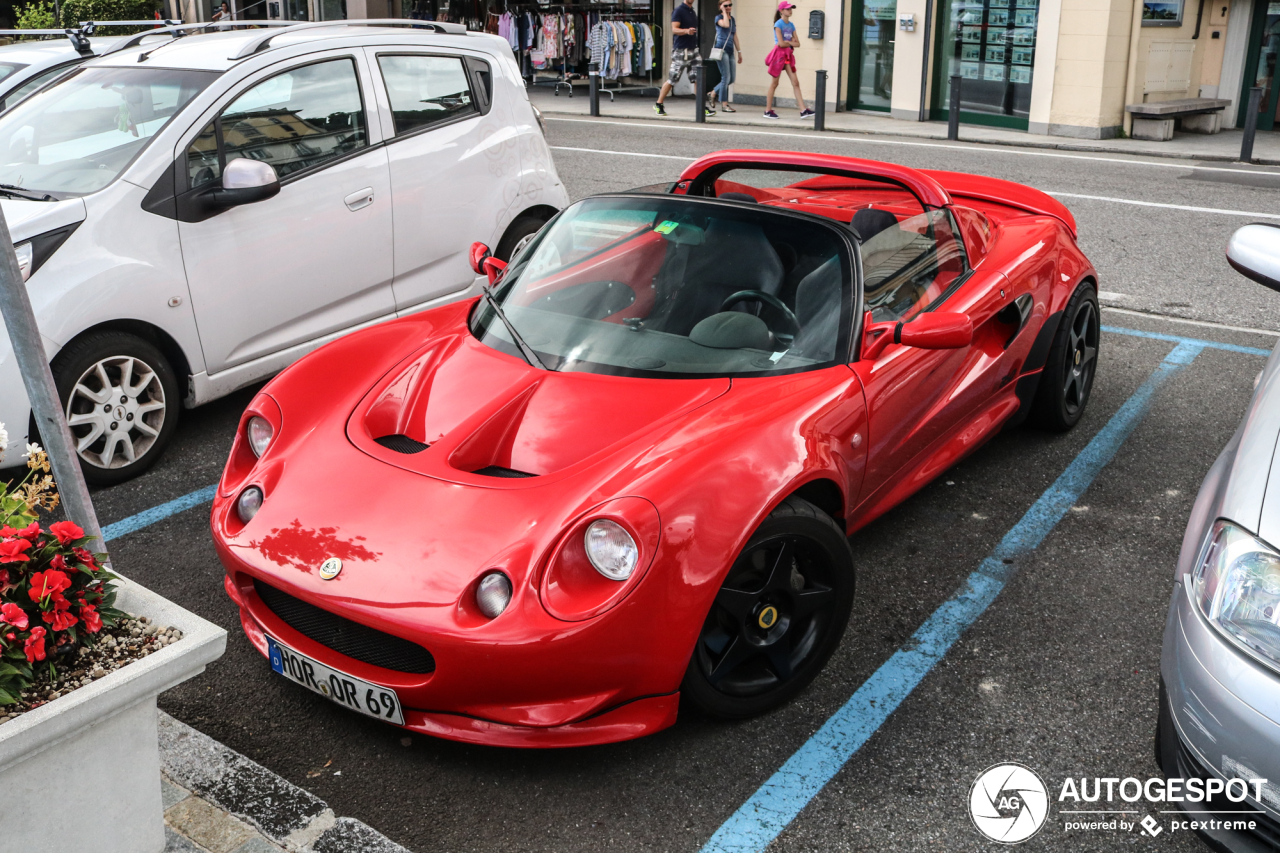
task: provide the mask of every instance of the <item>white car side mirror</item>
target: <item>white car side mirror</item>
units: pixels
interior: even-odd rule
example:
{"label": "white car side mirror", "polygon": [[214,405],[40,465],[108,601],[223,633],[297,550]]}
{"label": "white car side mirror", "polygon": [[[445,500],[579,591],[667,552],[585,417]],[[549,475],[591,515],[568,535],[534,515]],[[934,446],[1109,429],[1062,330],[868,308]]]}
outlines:
{"label": "white car side mirror", "polygon": [[1280,291],[1280,226],[1265,224],[1251,224],[1238,229],[1230,238],[1226,253],[1229,264],[1243,275],[1274,290]]}

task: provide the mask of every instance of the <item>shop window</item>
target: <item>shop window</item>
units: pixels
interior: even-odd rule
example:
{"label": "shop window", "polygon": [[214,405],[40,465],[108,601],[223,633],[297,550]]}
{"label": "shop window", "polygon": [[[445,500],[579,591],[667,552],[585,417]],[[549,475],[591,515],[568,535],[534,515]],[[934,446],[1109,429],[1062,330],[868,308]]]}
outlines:
{"label": "shop window", "polygon": [[462,60],[456,57],[413,55],[378,56],[391,105],[396,136],[478,111]]}
{"label": "shop window", "polygon": [[939,79],[935,88],[934,119],[945,119],[950,101],[950,75],[961,76],[961,109],[965,120],[1026,129],[1029,114],[1039,16],[1039,0],[944,0],[939,33]]}

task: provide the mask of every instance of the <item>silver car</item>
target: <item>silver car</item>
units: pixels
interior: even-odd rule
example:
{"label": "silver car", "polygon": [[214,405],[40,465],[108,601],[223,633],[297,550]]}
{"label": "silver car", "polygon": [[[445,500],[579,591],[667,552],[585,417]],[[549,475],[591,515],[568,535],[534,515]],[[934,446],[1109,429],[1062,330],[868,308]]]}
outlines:
{"label": "silver car", "polygon": [[[1214,849],[1233,851],[1280,850],[1280,448],[1280,348],[1277,344],[1258,379],[1254,395],[1241,424],[1206,476],[1185,533],[1163,643],[1161,667],[1161,707],[1156,739],[1157,759],[1168,778],[1202,779],[1201,789],[1228,787],[1208,801],[1180,803],[1186,818],[1204,824],[1195,828]],[[1248,225],[1234,233],[1227,250],[1229,263],[1243,275],[1280,291],[1280,226]]]}

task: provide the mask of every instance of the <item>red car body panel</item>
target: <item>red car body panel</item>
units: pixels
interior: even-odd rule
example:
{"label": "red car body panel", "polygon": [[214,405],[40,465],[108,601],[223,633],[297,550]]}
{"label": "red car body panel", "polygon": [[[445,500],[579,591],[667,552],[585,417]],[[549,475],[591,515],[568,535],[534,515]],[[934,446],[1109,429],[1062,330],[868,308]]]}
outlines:
{"label": "red car body panel", "polygon": [[[458,740],[507,746],[563,746],[616,741],[651,733],[674,723],[679,688],[701,625],[725,574],[754,529],[786,497],[799,491],[854,531],[883,514],[1025,412],[1062,309],[1079,282],[1096,274],[1076,245],[1071,214],[1047,196],[995,181],[984,198],[982,179],[826,155],[730,151],[704,157],[680,176],[686,189],[707,166],[746,162],[865,173],[894,181],[929,204],[953,210],[973,268],[939,309],[969,315],[975,332],[969,347],[932,350],[889,344],[877,358],[782,376],[655,379],[542,371],[479,342],[466,327],[474,300],[438,308],[351,334],[321,348],[272,380],[245,413],[212,509],[212,533],[247,635],[265,655],[264,633],[341,671],[397,690],[409,729]],[[313,641],[278,618],[255,591],[264,582],[303,601],[428,649],[436,670],[412,675],[359,662]],[[586,522],[611,517],[630,530],[641,551],[640,568],[621,586],[586,569],[579,542]],[[474,602],[481,575],[496,567],[512,580],[512,602],[499,618],[486,619]],[[256,414],[272,423],[276,435],[261,461],[249,451],[243,425]],[[845,222],[856,204],[841,205],[820,182],[799,190],[822,198],[814,206]],[[254,484],[267,496],[251,523],[238,520],[234,498]],[[375,440],[396,434],[431,446],[425,453],[399,453]],[[1035,303],[1021,332],[1005,308],[1024,293]],[[337,578],[322,581],[317,568],[334,555],[345,564]],[[492,467],[537,475],[505,479],[474,473]],[[639,251],[637,270],[653,261]]]}

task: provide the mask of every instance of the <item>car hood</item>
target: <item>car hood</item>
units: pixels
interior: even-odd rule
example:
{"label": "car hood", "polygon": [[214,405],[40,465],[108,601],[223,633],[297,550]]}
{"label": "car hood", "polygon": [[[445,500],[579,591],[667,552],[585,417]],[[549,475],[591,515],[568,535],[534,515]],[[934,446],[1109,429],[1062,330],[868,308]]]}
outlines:
{"label": "car hood", "polygon": [[0,199],[0,205],[12,239],[15,245],[49,231],[83,221],[86,216],[86,206],[81,198],[73,198],[55,202],[31,201],[16,199]]}

